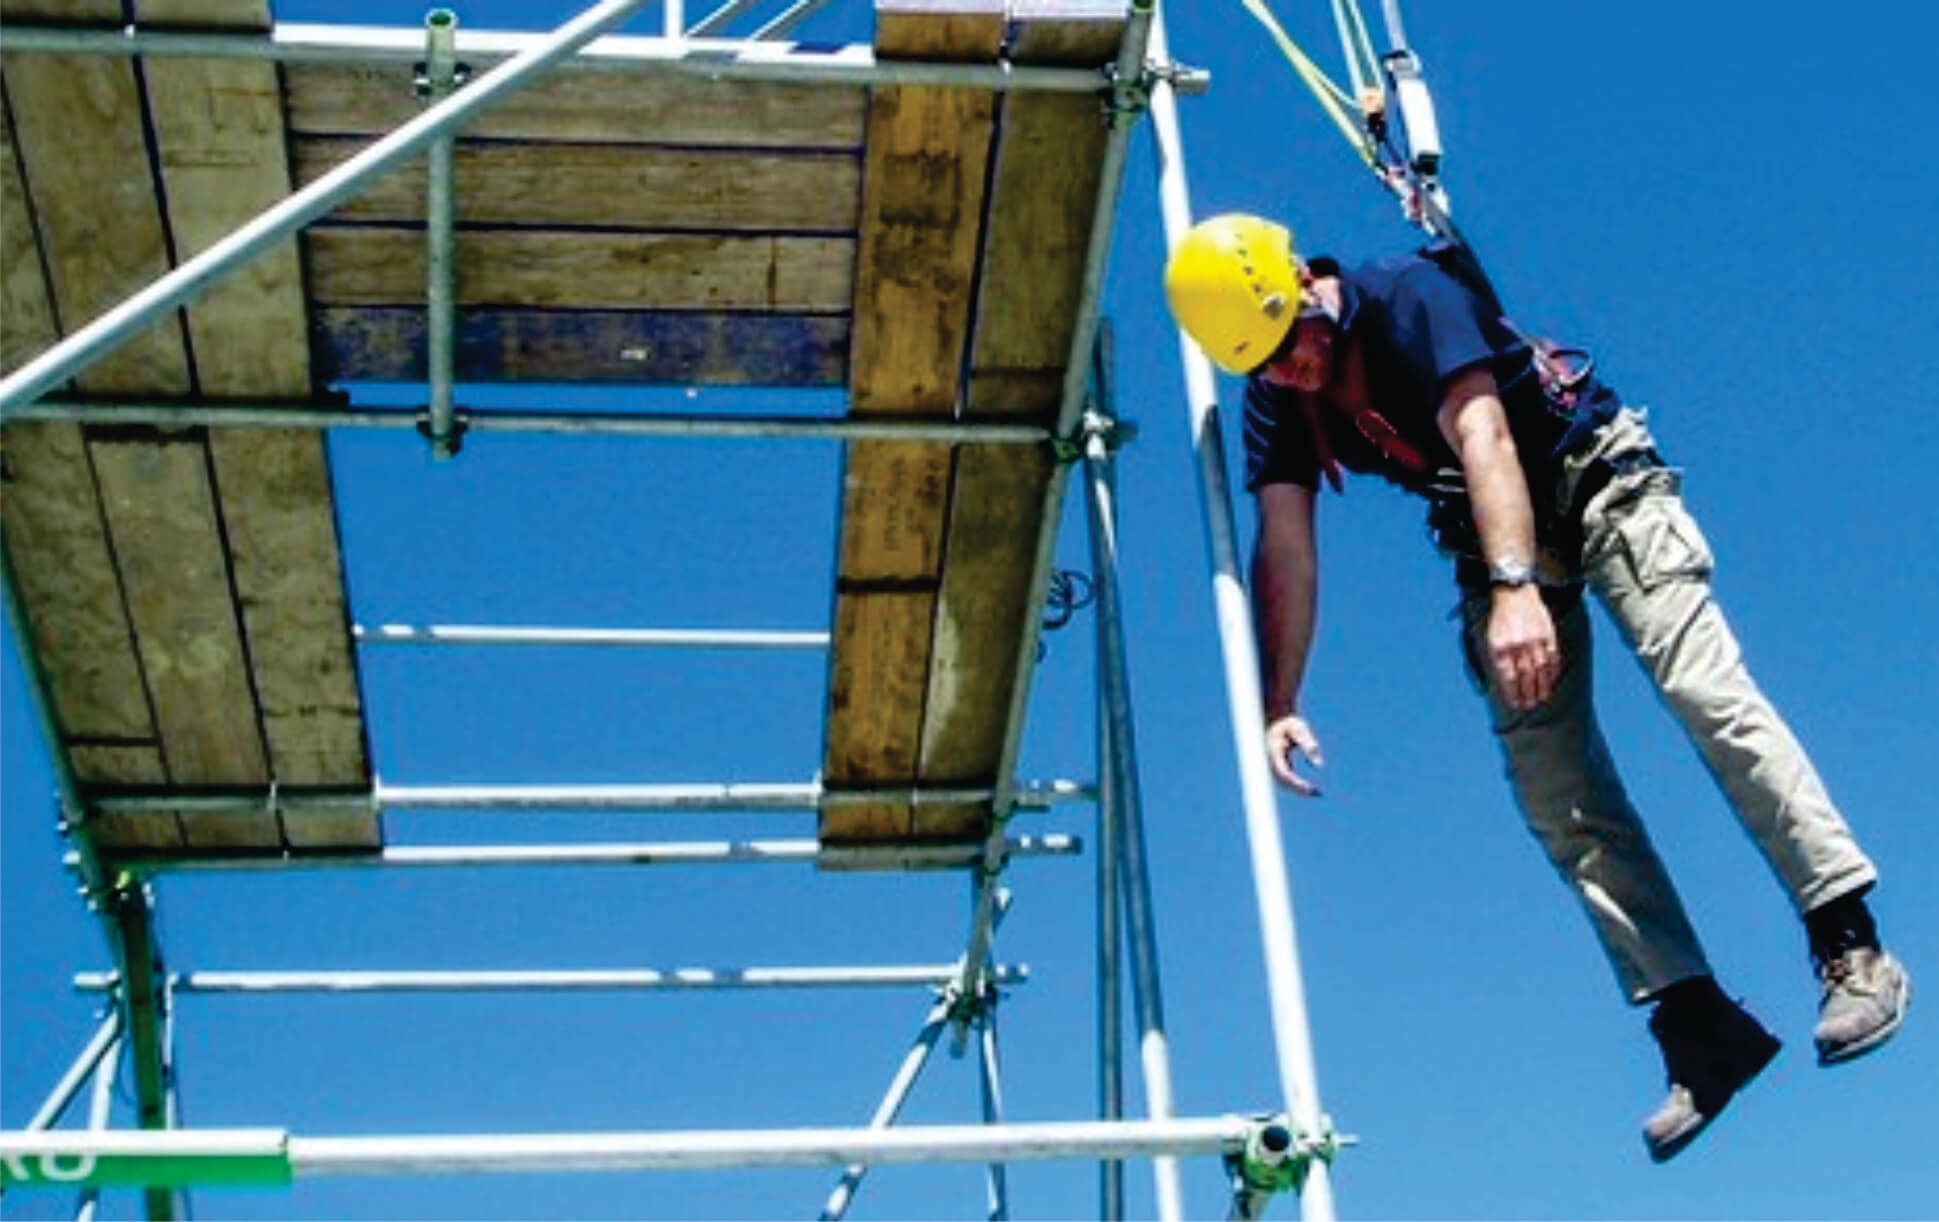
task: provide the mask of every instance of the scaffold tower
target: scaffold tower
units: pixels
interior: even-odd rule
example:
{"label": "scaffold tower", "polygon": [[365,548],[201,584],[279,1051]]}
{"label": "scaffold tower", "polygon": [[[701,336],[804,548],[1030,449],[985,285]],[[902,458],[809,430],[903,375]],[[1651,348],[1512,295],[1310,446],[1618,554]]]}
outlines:
{"label": "scaffold tower", "polygon": [[[1119,591],[1114,459],[1134,432],[1115,415],[1109,326],[1099,313],[1133,132],[1151,131],[1167,235],[1191,223],[1174,100],[1208,81],[1170,56],[1156,0],[875,0],[867,43],[791,42],[818,4],[729,1],[696,20],[667,0],[658,34],[617,34],[646,0],[603,0],[546,35],[469,30],[447,9],[401,28],[278,23],[265,0],[4,0],[0,235],[4,298],[4,557],[7,618],[47,746],[70,868],[105,935],[107,966],[75,977],[103,1015],[38,1111],[0,1133],[6,1192],[78,1191],[87,1218],[104,1190],[135,1189],[149,1218],[184,1217],[189,1190],[329,1176],[813,1167],[831,1177],[822,1218],[843,1217],[874,1165],[986,1164],[988,1216],[1008,1216],[1006,1163],[1056,1159],[1099,1163],[1101,1217],[1124,1216],[1123,1161],[1149,1160],[1157,1215],[1183,1218],[1180,1175],[1219,1176],[1241,1217],[1292,1191],[1306,1219],[1332,1217],[1330,1166],[1342,1143],[1317,1093],[1285,861],[1261,740],[1258,683],[1210,366],[1186,343],[1187,393],[1271,1013],[1260,1093],[1208,1116],[1178,1115],[1167,1048]],[[868,1123],[841,1127],[751,1126],[734,1129],[327,1135],[181,1121],[175,1055],[180,998],[195,994],[559,994],[827,988],[902,990],[915,1036]],[[840,448],[826,622],[792,629],[357,623],[329,438],[375,431],[461,468],[466,441],[492,434],[781,442]],[[442,870],[743,867],[810,863],[831,896],[889,872],[938,888],[968,878],[965,936],[929,965],[213,971],[171,958],[157,880],[181,874],[220,882],[356,870],[387,881]],[[402,649],[820,651],[827,660],[819,771],[770,781],[390,784],[379,775],[366,657]],[[1006,1120],[996,1010],[1028,973],[996,953],[1014,861],[1088,852],[1097,859],[1098,1114],[1040,1122]],[[1098,729],[1094,780],[1028,780],[1019,765],[1046,610],[1074,600],[1054,553],[1073,490],[1088,526]],[[812,836],[649,840],[613,837],[471,843],[395,836],[400,811],[806,816]],[[737,387],[839,393],[839,413],[603,410],[565,391]],[[973,1124],[896,1124],[934,1048],[974,1049],[981,1106]],[[1145,1114],[1125,1119],[1119,995],[1132,1001]],[[567,407],[470,406],[457,396],[507,386],[562,394]],[[1032,830],[1018,815],[1094,805],[1091,834]],[[389,407],[347,387],[421,387],[423,403]]]}

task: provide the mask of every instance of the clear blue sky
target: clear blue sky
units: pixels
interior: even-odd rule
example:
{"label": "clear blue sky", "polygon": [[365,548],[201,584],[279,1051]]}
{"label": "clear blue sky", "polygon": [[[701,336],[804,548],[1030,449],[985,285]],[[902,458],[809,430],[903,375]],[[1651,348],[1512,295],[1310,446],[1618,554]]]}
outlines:
{"label": "clear blue sky", "polygon": [[[1932,455],[1939,452],[1932,222],[1939,101],[1916,53],[1939,37],[1926,5],[1862,23],[1824,5],[1493,3],[1411,6],[1406,17],[1438,98],[1456,210],[1522,321],[1595,346],[1611,379],[1653,422],[1721,559],[1717,587],[1757,675],[1792,722],[1882,870],[1881,928],[1923,981],[1939,983],[1928,727],[1939,676]],[[1906,1218],[1939,1214],[1931,1145],[1939,1061],[1930,999],[1879,1057],[1828,1072],[1809,1053],[1816,996],[1799,926],[1697,762],[1599,620],[1605,728],[1724,979],[1788,1044],[1784,1055],[1696,1148],[1662,1169],[1646,1161],[1635,1128],[1662,1089],[1655,1050],[1509,802],[1481,710],[1458,666],[1447,573],[1423,542],[1414,503],[1364,482],[1323,507],[1323,618],[1306,706],[1328,750],[1324,801],[1282,800],[1325,1108],[1362,1141],[1336,1169],[1340,1211],[1351,1217]],[[927,1008],[924,994],[309,999],[187,998],[180,1009],[181,1065],[190,1124],[283,1126],[300,1135],[863,1124]],[[477,439],[448,467],[398,436],[332,439],[355,618],[361,621],[814,628],[827,622],[838,458],[832,446]],[[966,889],[955,876],[817,876],[804,867],[164,879],[162,939],[176,969],[583,967],[935,962],[961,952]],[[1275,1074],[1176,352],[1156,284],[1161,255],[1148,137],[1135,141],[1108,304],[1119,332],[1121,410],[1142,426],[1122,469],[1129,641],[1179,1109],[1190,1116],[1274,1107]],[[366,652],[362,670],[379,769],[389,783],[808,780],[818,762],[824,673],[819,657],[495,652]],[[1183,104],[1195,207],[1278,212],[1311,250],[1359,258],[1413,240],[1234,0],[1202,0],[1171,15],[1174,53],[1214,72],[1214,92]],[[45,761],[10,653],[6,659],[0,927],[0,1122],[21,1126],[93,1026],[68,977],[105,966],[101,941],[58,865]],[[830,1173],[315,1181],[275,1195],[200,1193],[197,1217],[781,1217],[813,1214]],[[1006,1090],[1015,1119],[1080,1119],[1094,1106],[1090,858],[1019,863],[999,956],[1035,969],[1004,1007]],[[392,813],[393,842],[811,835],[809,816],[583,820]],[[1091,620],[1048,640],[1022,770],[1029,778],[1092,776]],[[978,1217],[979,1170],[878,1170],[853,1217]],[[1015,1217],[1094,1215],[1092,1167],[1035,1165],[1010,1170]],[[968,1123],[978,1115],[973,1067],[941,1055],[916,1093],[907,1120]],[[468,27],[549,28],[570,7],[500,0],[462,8]],[[415,6],[279,4],[283,18],[416,24]],[[1279,2],[1293,34],[1338,70],[1326,5]],[[698,409],[837,410],[837,399],[705,394]],[[1192,1213],[1223,1214],[1223,1177],[1210,1161],[1185,1169]],[[14,1194],[0,1217],[69,1217],[65,1197]],[[840,5],[803,33],[847,41],[864,28]],[[1061,563],[1088,568],[1076,512],[1066,516]],[[1088,809],[1072,807],[1035,826],[1087,833]],[[1151,1212],[1149,1175],[1129,1173],[1132,1211]]]}

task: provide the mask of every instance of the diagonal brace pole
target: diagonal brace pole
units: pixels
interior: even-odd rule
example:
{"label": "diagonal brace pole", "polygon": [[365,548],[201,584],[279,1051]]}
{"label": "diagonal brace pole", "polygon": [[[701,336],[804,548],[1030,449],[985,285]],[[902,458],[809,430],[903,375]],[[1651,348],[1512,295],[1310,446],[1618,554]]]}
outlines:
{"label": "diagonal brace pole", "polygon": [[[956,1004],[953,993],[948,993],[936,1003],[926,1017],[914,1044],[906,1055],[869,1124],[871,1130],[885,1129],[894,1123],[930,1056]],[[837,1222],[844,1217],[869,1168],[866,1164],[856,1163],[848,1166],[818,1215],[818,1222]]]}
{"label": "diagonal brace pole", "polygon": [[79,1091],[105,1060],[118,1055],[121,1042],[122,1016],[118,1007],[108,1011],[90,1040],[25,1127],[29,1131],[51,1128],[58,1124]]}

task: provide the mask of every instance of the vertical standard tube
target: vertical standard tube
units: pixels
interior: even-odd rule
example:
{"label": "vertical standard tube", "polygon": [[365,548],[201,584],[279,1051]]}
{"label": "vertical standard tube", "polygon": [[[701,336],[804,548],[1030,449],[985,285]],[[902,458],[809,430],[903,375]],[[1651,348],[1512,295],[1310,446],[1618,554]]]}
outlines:
{"label": "vertical standard tube", "polygon": [[[1086,400],[1087,362],[1091,359],[1123,181],[1131,124],[1115,120],[1107,137],[1081,287],[1056,430],[1057,437],[1069,436],[1079,420]],[[996,883],[1001,820],[1009,813],[1040,632],[1040,620],[1028,623],[1020,641],[1016,673],[997,772],[993,808],[1000,822],[986,846],[986,856],[975,899],[961,988],[967,994],[973,993],[988,949],[987,912]],[[1045,510],[1027,607],[1043,607],[1055,551],[1056,529],[1067,489],[1068,467],[1060,463],[1053,473],[1044,500]],[[1115,65],[1122,79],[1143,77],[1150,29],[1156,11],[1155,0],[1133,0]]]}
{"label": "vertical standard tube", "polygon": [[[914,1044],[906,1055],[870,1122],[870,1129],[885,1129],[893,1123],[926,1064],[949,1017],[952,1006],[946,997],[933,1007],[926,1018]],[[837,1222],[844,1217],[868,1169],[865,1164],[850,1164],[827,1200],[817,1222]]]}
{"label": "vertical standard tube", "polygon": [[[981,1016],[981,1035],[979,1050],[982,1108],[986,1125],[1002,1125],[1004,1116],[1000,1072],[1000,1062],[995,991],[993,987],[985,995]],[[1008,1222],[1007,1174],[1003,1163],[994,1162],[987,1167],[988,1213],[989,1222]]]}
{"label": "vertical standard tube", "polygon": [[186,302],[233,270],[355,194],[366,183],[407,160],[438,135],[462,125],[471,116],[521,88],[601,34],[623,22],[650,0],[602,0],[512,59],[487,72],[472,86],[431,108],[212,245],[0,381],[0,416],[13,407],[31,402],[109,353],[158,315]]}
{"label": "vertical standard tube", "polygon": [[[1113,460],[1102,436],[1093,431],[1086,444],[1087,503],[1092,544],[1094,595],[1099,638],[1099,673],[1110,752],[1110,771],[1099,778],[1119,829],[1117,863],[1132,952],[1134,1002],[1140,1031],[1140,1054],[1148,1113],[1152,1119],[1171,1119],[1175,1113],[1148,874],[1146,868],[1131,700],[1118,578]],[[1185,1217],[1177,1159],[1161,1158],[1153,1161],[1158,1216],[1168,1222]]]}
{"label": "vertical standard tube", "polygon": [[[1097,863],[1097,969],[1099,1072],[1099,1117],[1109,1121],[1123,1118],[1122,1012],[1121,1007],[1118,842],[1122,830],[1118,827],[1114,745],[1111,733],[1108,699],[1102,677],[1105,664],[1104,637],[1098,633],[1097,774],[1099,789]],[[1100,1218],[1105,1222],[1121,1222],[1123,1211],[1124,1168],[1121,1161],[1107,1160],[1100,1164]]]}
{"label": "vertical standard tube", "polygon": [[[117,958],[122,968],[122,993],[119,1001],[124,1010],[134,1080],[137,1123],[141,1129],[161,1130],[169,1127],[168,1053],[165,1032],[166,990],[153,937],[146,888],[137,880],[119,886],[105,899],[105,914],[118,941]],[[146,1215],[154,1222],[177,1217],[173,1192],[165,1188],[145,1189]]]}
{"label": "vertical standard tube", "polygon": [[[1264,727],[1257,654],[1239,558],[1236,526],[1226,471],[1212,368],[1202,352],[1181,332],[1180,341],[1213,587],[1265,963],[1277,1061],[1286,1111],[1306,1134],[1319,1135],[1324,1128],[1298,951],[1290,880],[1272,785],[1263,748]],[[1154,89],[1152,106],[1162,214],[1168,250],[1174,249],[1192,223],[1175,94],[1162,77]],[[1329,1222],[1335,1215],[1328,1167],[1316,1160],[1300,1197],[1305,1222]],[[1170,61],[1161,13],[1151,29],[1154,58],[1162,64]]]}
{"label": "vertical standard tube", "polygon": [[[1117,1120],[1123,1116],[1123,1089],[1120,882],[1121,799],[1113,701],[1118,696],[1105,678],[1110,667],[1110,645],[1101,618],[1096,632],[1097,734],[1098,835],[1097,856],[1098,1007],[1100,1119]],[[1108,319],[1101,322],[1091,358],[1092,392],[1096,409],[1108,420],[1111,414],[1112,330]],[[1103,1222],[1120,1222],[1124,1215],[1124,1167],[1122,1161],[1108,1159],[1100,1164],[1100,1217]],[[1091,519],[1094,588],[1105,575],[1098,561],[1097,524]]]}
{"label": "vertical standard tube", "polygon": [[[1056,429],[1059,436],[1070,436],[1080,418],[1100,320],[1098,305],[1102,300],[1123,184],[1132,115],[1114,110],[1106,148],[1079,301],[1072,344],[1066,368],[1063,406]],[[1158,11],[1157,0],[1132,0],[1114,71],[1119,82],[1143,81],[1147,74],[1148,50]]]}
{"label": "vertical standard tube", "polygon": [[[442,462],[454,456],[456,448],[453,438],[456,322],[455,191],[454,135],[448,131],[431,142],[427,152],[426,236],[427,246],[427,302],[426,361],[429,402],[428,432],[434,457]],[[425,100],[434,107],[457,90],[456,36],[458,17],[452,10],[441,8],[431,10],[425,17],[427,46]]]}

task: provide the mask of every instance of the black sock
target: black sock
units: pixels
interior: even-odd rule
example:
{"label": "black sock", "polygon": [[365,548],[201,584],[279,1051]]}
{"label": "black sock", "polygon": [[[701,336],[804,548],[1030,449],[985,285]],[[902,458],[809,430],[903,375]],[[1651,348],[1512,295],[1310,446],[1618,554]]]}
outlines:
{"label": "black sock", "polygon": [[1869,885],[1834,899],[1806,913],[1804,918],[1812,956],[1818,962],[1830,962],[1850,950],[1859,948],[1880,949],[1875,923],[1863,897]]}
{"label": "black sock", "polygon": [[1650,995],[1647,1000],[1657,1003],[1662,1013],[1694,1013],[1732,1004],[1722,991],[1713,975],[1706,974],[1680,980]]}

